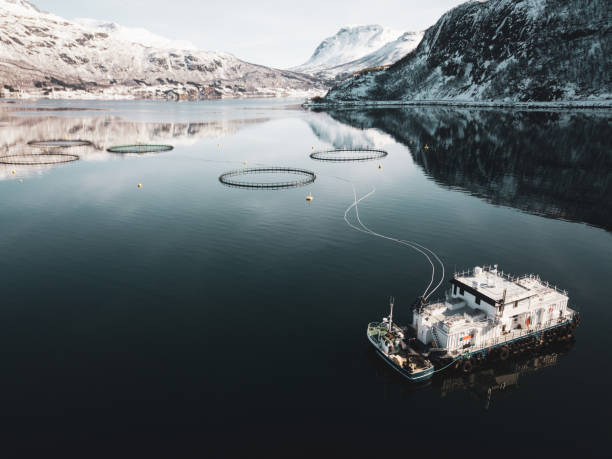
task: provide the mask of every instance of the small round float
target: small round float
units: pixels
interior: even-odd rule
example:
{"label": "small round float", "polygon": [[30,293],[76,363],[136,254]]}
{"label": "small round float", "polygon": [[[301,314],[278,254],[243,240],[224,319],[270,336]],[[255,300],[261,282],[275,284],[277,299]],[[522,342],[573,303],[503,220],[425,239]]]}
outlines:
{"label": "small round float", "polygon": [[374,160],[384,158],[389,154],[385,151],[376,149],[337,149],[333,150],[315,151],[309,155],[311,159],[319,161],[338,162],[354,162]]}
{"label": "small round float", "polygon": [[[297,187],[307,185],[313,183],[316,179],[316,173],[305,169],[282,167],[258,167],[256,168],[247,168],[230,171],[219,176],[219,181],[224,185],[233,187],[257,189],[277,189]],[[254,180],[249,180],[251,177],[264,174],[270,177],[275,176],[281,176],[284,174],[290,174],[298,176],[295,180],[269,180],[271,181],[262,180],[258,181]]]}

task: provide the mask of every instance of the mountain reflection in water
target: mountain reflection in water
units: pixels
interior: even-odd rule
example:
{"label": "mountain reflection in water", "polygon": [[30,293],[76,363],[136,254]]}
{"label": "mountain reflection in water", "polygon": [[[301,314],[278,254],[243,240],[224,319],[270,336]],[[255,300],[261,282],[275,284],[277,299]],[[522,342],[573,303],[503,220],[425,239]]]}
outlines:
{"label": "mountain reflection in water", "polygon": [[377,128],[408,147],[415,161],[430,177],[443,186],[461,190],[484,199],[493,204],[508,206],[543,216],[585,223],[612,231],[612,153],[609,148],[612,131],[609,111],[556,112],[487,110],[476,110],[436,107],[410,107],[412,108],[335,109],[326,112],[335,119],[358,128]]}
{"label": "mountain reflection in water", "polygon": [[[256,117],[236,120],[224,118],[184,122],[178,121],[169,122],[139,121],[129,120],[122,116],[105,115],[103,111],[96,111],[81,118],[71,111],[68,116],[46,115],[23,116],[4,109],[0,105],[0,156],[43,152],[43,150],[29,146],[28,142],[34,140],[59,139],[82,139],[92,142],[92,146],[82,147],[72,147],[64,151],[79,155],[80,159],[86,161],[96,161],[117,160],[119,155],[106,152],[110,146],[139,143],[166,143],[175,146],[191,145],[204,139],[219,139],[233,135],[244,127],[269,121],[268,117]],[[38,173],[56,166],[45,165],[21,167],[19,173],[22,177]],[[0,163],[0,179],[12,179],[13,166]],[[54,112],[62,112],[58,108],[54,107]]]}

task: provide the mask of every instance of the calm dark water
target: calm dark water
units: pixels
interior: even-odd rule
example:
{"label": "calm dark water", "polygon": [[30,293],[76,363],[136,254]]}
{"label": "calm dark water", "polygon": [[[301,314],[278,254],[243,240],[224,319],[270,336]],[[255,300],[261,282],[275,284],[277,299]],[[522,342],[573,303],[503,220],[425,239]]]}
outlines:
{"label": "calm dark water", "polygon": [[[58,452],[87,456],[176,457],[357,457],[388,454],[466,457],[603,457],[609,452],[611,359],[612,191],[612,131],[609,112],[530,112],[434,108],[347,110],[318,113],[301,110],[290,101],[231,101],[183,104],[74,102],[3,105],[0,117],[0,147],[10,154],[27,151],[27,140],[70,137],[92,140],[94,147],[76,149],[82,160],[55,167],[0,166],[0,269],[3,295],[0,311],[0,405],[2,449],[8,458]],[[364,334],[367,323],[387,313],[387,297],[394,294],[400,321],[409,320],[409,305],[429,281],[428,263],[417,253],[351,230],[342,218],[354,195],[350,181],[361,195],[376,187],[377,192],[360,206],[361,219],[375,231],[420,242],[443,257],[448,271],[497,262],[508,273],[534,272],[569,291],[571,303],[583,313],[574,344],[468,375],[442,374],[425,387],[416,387],[389,371],[370,349]],[[242,167],[246,164],[305,167],[319,173],[315,185],[282,191],[252,191],[223,187],[216,178],[228,170]],[[341,164],[316,163],[307,156],[315,147],[379,147],[390,153],[383,161]],[[138,141],[174,144],[173,152],[142,157],[105,154],[107,146]]]}

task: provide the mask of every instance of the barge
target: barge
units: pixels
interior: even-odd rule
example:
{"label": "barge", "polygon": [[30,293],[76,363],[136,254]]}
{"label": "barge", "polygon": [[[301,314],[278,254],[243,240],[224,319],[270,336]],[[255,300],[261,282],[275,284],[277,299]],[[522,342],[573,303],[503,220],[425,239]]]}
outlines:
{"label": "barge", "polygon": [[410,326],[402,327],[393,323],[393,300],[390,315],[381,322],[371,322],[367,328],[367,338],[385,362],[402,375],[414,382],[426,381],[436,373],[451,367],[458,368],[467,373],[484,361],[493,358],[505,361],[513,354],[537,348],[553,342],[570,339],[580,320],[579,314],[568,306],[569,298],[567,292],[541,280],[539,276],[532,274],[516,277],[504,273],[495,265],[481,267],[455,274],[450,282],[451,286],[444,299],[432,301],[421,298],[413,305],[413,317]]}

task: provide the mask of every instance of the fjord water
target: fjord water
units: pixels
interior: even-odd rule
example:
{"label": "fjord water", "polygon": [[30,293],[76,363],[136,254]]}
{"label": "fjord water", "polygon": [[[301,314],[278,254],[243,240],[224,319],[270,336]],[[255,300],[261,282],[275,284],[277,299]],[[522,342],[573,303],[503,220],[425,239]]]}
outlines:
{"label": "fjord water", "polygon": [[[76,149],[82,160],[53,168],[0,167],[0,269],[3,291],[0,313],[0,400],[4,451],[77,451],[86,456],[122,453],[140,456],[315,456],[413,455],[574,457],[605,455],[611,402],[609,277],[612,273],[612,130],[608,111],[515,111],[429,107],[312,112],[301,109],[294,100],[254,100],[172,104],[152,102],[49,102],[4,104],[0,117],[0,141],[5,153],[26,152],[28,140],[65,137],[92,140],[93,147]],[[419,242],[437,252],[446,264],[446,282],[454,271],[497,262],[506,273],[534,273],[568,291],[571,304],[583,313],[575,343],[468,375],[442,374],[425,387],[415,387],[386,367],[366,342],[365,326],[387,314],[388,295],[395,295],[397,320],[408,321],[410,304],[429,282],[429,263],[418,253],[349,229],[342,216],[353,200],[352,183],[360,196],[376,187],[376,193],[360,205],[360,218],[376,232]],[[246,164],[303,167],[319,174],[313,186],[278,191],[252,191],[225,187],[217,181],[221,172],[242,167]],[[376,147],[390,152],[383,161],[339,164],[316,162],[308,157],[313,148]],[[172,143],[174,151],[156,155],[122,157],[104,152],[109,146],[135,142]],[[315,201],[304,201],[310,191]]]}

